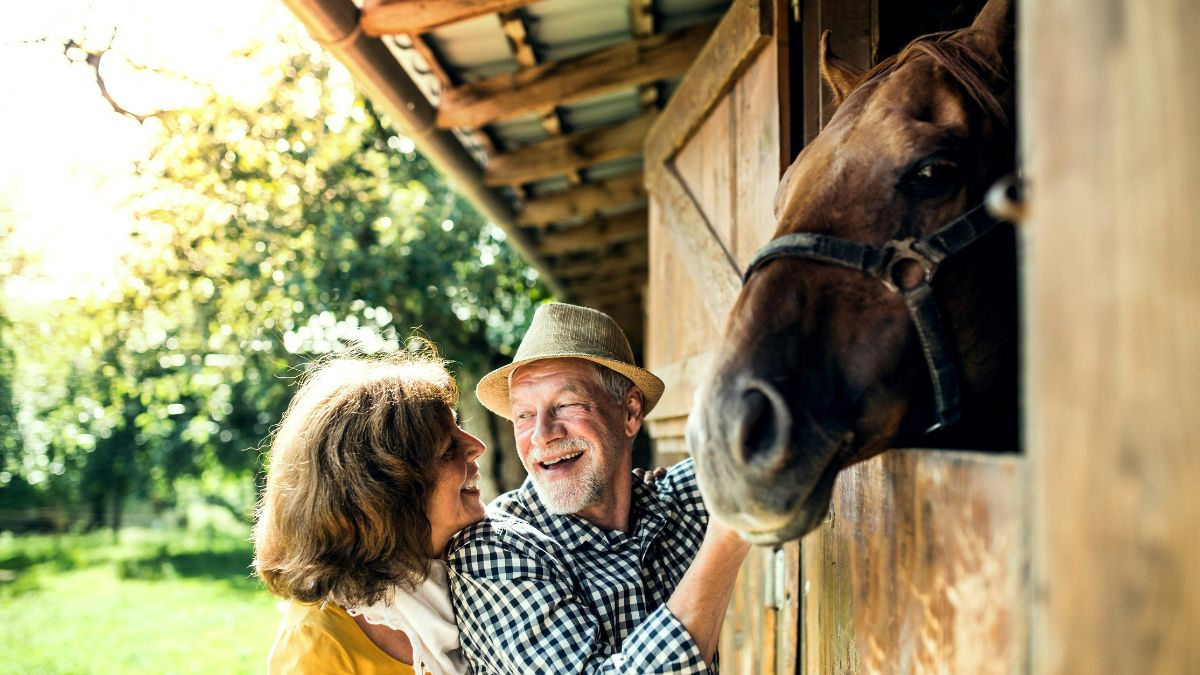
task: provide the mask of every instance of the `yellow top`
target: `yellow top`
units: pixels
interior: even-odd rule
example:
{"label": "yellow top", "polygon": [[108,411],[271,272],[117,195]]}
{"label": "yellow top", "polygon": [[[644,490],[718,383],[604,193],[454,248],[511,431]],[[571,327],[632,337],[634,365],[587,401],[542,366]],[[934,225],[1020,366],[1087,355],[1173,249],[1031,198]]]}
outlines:
{"label": "yellow top", "polygon": [[370,675],[392,673],[415,675],[413,668],[389,656],[369,639],[345,610],[330,603],[323,608],[318,604],[307,604],[293,600],[289,604],[268,659],[268,673],[314,673]]}

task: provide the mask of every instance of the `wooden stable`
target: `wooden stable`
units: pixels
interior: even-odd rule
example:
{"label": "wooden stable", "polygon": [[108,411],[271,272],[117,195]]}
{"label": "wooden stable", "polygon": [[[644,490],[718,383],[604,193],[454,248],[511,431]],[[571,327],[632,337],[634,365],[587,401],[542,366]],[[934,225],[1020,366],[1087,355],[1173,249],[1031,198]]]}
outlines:
{"label": "wooden stable", "polygon": [[[1021,227],[1023,294],[1023,446],[998,455],[961,449],[897,449],[841,473],[826,523],[797,543],[754,550],[743,569],[721,640],[725,673],[1198,673],[1200,657],[1200,416],[1200,217],[1187,201],[1200,185],[1200,86],[1195,75],[1200,8],[1193,0],[1086,2],[1082,0],[1025,0],[1018,10],[1020,152],[1030,203]],[[740,285],[739,271],[776,228],[771,204],[780,174],[833,112],[816,66],[817,41],[827,28],[838,56],[866,68],[919,34],[967,25],[982,0],[750,0],[716,4],[720,22],[699,19],[665,30],[679,4],[641,0],[583,4],[581,0],[367,0],[285,0],[322,44],[343,61],[364,90],[485,215],[505,229],[511,242],[561,298],[604,309],[617,317],[668,390],[646,424],[660,465],[686,456],[683,427]],[[629,11],[627,38],[578,49],[554,43],[554,10],[582,11],[601,4]],[[495,73],[464,55],[483,23],[506,41],[511,67]],[[582,123],[590,105],[623,87],[632,102],[622,113]]]}
{"label": "wooden stable", "polygon": [[[1186,79],[1185,27],[1200,28],[1200,12],[1176,2],[1171,10],[1125,2],[1102,17],[1081,1],[1027,3],[1020,13],[1020,101],[1031,210],[1023,229],[1026,301],[1024,447],[1000,454],[952,450],[896,449],[841,474],[825,525],[796,544],[754,551],[742,573],[721,646],[723,665],[739,673],[833,673],[1200,672],[1199,495],[1187,485],[1200,477],[1200,315],[1200,277],[1190,260],[1200,252],[1200,219],[1180,202],[1200,181],[1200,81]],[[926,3],[901,17],[897,3],[823,0],[789,3],[765,1],[735,2],[647,138],[646,174],[650,203],[650,275],[647,296],[647,363],[667,381],[667,395],[649,419],[662,464],[686,454],[683,432],[692,399],[740,286],[739,271],[776,228],[771,209],[777,178],[831,112],[815,65],[818,35],[830,28],[835,52],[860,66],[870,66],[920,33],[963,26],[982,2],[954,15],[959,3]]]}

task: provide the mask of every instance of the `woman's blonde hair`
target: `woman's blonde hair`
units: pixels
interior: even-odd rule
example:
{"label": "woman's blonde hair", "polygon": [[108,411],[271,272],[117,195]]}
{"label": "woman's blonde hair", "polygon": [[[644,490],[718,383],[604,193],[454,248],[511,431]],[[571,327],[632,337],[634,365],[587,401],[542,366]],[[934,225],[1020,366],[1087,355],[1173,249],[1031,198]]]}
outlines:
{"label": "woman's blonde hair", "polygon": [[419,353],[407,352],[383,358],[335,358],[310,370],[272,437],[266,485],[256,513],[254,566],[258,575],[275,595],[310,602],[331,600],[347,606],[370,605],[387,596],[394,586],[411,588],[427,576],[432,543],[425,505],[435,486],[442,450],[455,422],[453,410],[457,402],[457,387],[442,361],[431,346]]}

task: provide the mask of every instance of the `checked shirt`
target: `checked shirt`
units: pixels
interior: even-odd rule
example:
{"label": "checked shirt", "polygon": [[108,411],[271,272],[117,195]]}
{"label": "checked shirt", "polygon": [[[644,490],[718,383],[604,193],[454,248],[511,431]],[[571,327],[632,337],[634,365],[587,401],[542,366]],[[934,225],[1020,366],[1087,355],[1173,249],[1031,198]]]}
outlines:
{"label": "checked shirt", "polygon": [[597,528],[578,516],[548,514],[528,478],[520,489],[501,496],[488,506],[486,519],[464,530],[452,541],[449,562],[452,599],[462,647],[476,674],[543,673],[704,673],[706,669],[698,648],[681,623],[664,606],[698,551],[708,522],[691,459],[676,465],[652,487],[634,478],[629,534]]}

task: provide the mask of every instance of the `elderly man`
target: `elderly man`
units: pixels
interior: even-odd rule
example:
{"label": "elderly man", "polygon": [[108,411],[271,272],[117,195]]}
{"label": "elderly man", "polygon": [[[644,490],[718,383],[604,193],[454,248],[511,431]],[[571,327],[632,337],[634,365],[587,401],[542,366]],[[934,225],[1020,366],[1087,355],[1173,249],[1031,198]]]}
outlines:
{"label": "elderly man", "polygon": [[529,477],[520,489],[497,498],[488,508],[488,518],[458,535],[449,558],[453,602],[464,652],[477,673],[683,673],[704,672],[716,661],[716,646],[735,576],[749,548],[734,532],[707,517],[690,459],[675,466],[652,486],[633,478],[631,443],[664,389],[658,377],[635,365],[627,339],[614,321],[603,312],[552,302],[539,308],[512,364],[484,376],[475,392],[483,405],[513,422],[518,452]]}

